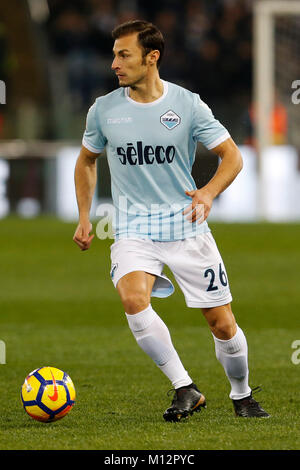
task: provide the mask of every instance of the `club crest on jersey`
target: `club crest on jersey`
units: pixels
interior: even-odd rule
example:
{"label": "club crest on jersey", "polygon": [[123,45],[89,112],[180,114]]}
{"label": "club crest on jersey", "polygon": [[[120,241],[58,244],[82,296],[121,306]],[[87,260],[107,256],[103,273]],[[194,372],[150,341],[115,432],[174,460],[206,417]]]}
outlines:
{"label": "club crest on jersey", "polygon": [[170,110],[168,111],[160,117],[160,121],[167,129],[171,130],[180,124],[181,120],[181,119],[174,111]]}

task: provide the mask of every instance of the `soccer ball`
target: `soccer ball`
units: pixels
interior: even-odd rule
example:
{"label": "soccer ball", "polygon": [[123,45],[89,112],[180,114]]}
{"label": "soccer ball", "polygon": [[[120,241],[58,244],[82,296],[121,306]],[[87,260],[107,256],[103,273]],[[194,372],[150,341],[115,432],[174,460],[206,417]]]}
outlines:
{"label": "soccer ball", "polygon": [[75,398],[76,394],[74,385],[71,379],[66,372],[56,368],[47,366],[36,369],[26,377],[21,389],[21,399],[25,410],[30,416],[36,420],[44,422],[52,422],[62,418],[68,414],[75,402]]}

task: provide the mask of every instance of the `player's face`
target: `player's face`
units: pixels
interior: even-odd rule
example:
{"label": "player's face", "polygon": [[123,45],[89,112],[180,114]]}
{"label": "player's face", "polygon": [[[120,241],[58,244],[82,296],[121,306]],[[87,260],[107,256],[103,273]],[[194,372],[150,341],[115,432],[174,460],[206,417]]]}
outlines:
{"label": "player's face", "polygon": [[114,57],[112,65],[112,70],[114,70],[117,76],[121,87],[133,86],[141,82],[146,77],[148,69],[146,58],[142,54],[142,49],[137,40],[137,33],[134,33],[115,40],[113,51]]}

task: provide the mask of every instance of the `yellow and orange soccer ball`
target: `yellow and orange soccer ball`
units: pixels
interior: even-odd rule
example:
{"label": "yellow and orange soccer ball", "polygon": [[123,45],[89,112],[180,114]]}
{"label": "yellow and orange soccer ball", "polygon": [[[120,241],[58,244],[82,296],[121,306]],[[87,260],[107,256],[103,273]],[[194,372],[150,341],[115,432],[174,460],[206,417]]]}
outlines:
{"label": "yellow and orange soccer ball", "polygon": [[25,410],[30,416],[36,420],[49,423],[60,419],[67,415],[74,405],[76,394],[74,385],[71,379],[67,373],[57,368],[48,366],[35,369],[26,377],[21,389],[21,399]]}

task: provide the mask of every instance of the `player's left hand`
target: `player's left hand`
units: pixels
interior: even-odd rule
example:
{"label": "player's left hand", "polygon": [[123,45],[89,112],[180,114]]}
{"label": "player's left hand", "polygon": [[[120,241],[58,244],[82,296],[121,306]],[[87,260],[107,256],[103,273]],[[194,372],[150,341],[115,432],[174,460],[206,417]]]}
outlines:
{"label": "player's left hand", "polygon": [[183,211],[183,215],[188,214],[187,218],[191,223],[197,221],[199,224],[206,220],[212,207],[213,199],[209,192],[203,188],[195,190],[187,191],[184,193],[192,198],[192,203]]}
{"label": "player's left hand", "polygon": [[82,252],[88,250],[95,235],[94,234],[90,235],[90,233],[92,230],[92,225],[88,220],[83,222],[79,222],[74,235],[73,237],[73,241],[78,245]]}

